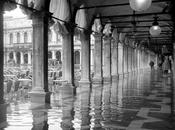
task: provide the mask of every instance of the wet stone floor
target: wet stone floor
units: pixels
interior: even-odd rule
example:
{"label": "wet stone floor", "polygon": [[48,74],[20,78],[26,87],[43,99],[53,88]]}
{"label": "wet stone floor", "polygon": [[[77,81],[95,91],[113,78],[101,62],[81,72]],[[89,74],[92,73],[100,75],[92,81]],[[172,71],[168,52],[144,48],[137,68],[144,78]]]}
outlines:
{"label": "wet stone floor", "polygon": [[4,96],[9,103],[7,107],[7,112],[6,114],[7,122],[3,122],[7,125],[0,125],[0,130],[175,130],[173,127],[173,122],[171,119],[171,75],[162,76],[161,72],[155,71],[153,72],[146,72],[134,74],[129,74],[126,78],[118,80],[113,80],[112,83],[105,83],[102,85],[98,84],[86,85],[82,85],[76,88],[76,95],[70,87],[52,86],[51,103],[42,108],[34,109],[30,109],[31,107],[30,100],[28,94],[28,90],[22,91],[15,93],[10,93]]}

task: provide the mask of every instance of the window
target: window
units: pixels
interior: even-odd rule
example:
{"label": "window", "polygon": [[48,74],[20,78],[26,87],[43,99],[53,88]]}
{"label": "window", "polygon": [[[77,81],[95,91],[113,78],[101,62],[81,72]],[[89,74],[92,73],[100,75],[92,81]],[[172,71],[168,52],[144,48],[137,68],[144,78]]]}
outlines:
{"label": "window", "polygon": [[28,36],[27,32],[24,32],[24,43],[27,43],[28,41]]}
{"label": "window", "polygon": [[10,33],[10,40],[9,41],[11,45],[13,42],[13,33]]}
{"label": "window", "polygon": [[17,36],[17,43],[20,43],[20,33],[18,31]]}

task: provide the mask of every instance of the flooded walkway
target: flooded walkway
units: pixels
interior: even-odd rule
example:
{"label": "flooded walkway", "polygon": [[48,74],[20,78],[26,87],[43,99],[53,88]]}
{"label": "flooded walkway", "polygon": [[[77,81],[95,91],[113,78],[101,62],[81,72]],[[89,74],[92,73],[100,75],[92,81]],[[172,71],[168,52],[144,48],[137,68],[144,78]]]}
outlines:
{"label": "flooded walkway", "polygon": [[112,83],[105,83],[102,85],[98,84],[86,85],[79,86],[76,90],[76,96],[72,89],[68,87],[53,87],[52,90],[51,100],[51,104],[43,108],[30,110],[30,99],[28,98],[27,91],[18,93],[14,93],[5,97],[11,102],[7,108],[7,122],[3,123],[7,125],[5,128],[0,127],[3,130],[174,130],[172,123],[171,116],[171,79],[170,75],[162,76],[161,72],[154,71],[156,72],[147,72],[131,74],[126,77],[126,78],[118,80],[113,80]]}

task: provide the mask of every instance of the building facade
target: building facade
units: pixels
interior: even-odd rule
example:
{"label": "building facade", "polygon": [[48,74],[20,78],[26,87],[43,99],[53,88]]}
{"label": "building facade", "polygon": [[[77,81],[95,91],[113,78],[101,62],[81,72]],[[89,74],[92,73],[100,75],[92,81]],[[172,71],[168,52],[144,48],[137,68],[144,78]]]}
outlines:
{"label": "building facade", "polygon": [[[7,66],[31,66],[32,64],[32,34],[33,30],[32,29],[32,21],[27,18],[28,17],[15,18],[11,16],[10,18],[9,16],[4,18],[4,64]],[[61,63],[62,61],[62,39],[60,35],[56,33],[52,27],[50,27],[48,37],[49,35],[48,55],[49,62],[50,61],[55,61]],[[79,37],[74,37],[75,42],[74,49],[74,59],[75,67],[79,67],[80,63],[80,54],[81,44],[78,38]],[[93,62],[93,43],[92,45],[91,51],[92,53],[91,59]]]}

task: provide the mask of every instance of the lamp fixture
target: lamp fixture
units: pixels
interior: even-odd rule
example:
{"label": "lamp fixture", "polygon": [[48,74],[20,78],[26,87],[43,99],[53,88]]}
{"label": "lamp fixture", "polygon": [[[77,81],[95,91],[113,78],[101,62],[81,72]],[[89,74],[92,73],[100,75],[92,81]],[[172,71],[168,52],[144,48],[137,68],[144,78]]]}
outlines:
{"label": "lamp fixture", "polygon": [[151,26],[149,31],[151,35],[151,36],[155,37],[160,35],[161,31],[161,29],[157,20],[158,18],[156,15],[154,18],[154,22],[152,24],[152,28]]}
{"label": "lamp fixture", "polygon": [[133,10],[138,11],[145,11],[146,10],[151,6],[152,0],[129,0],[130,6]]}

